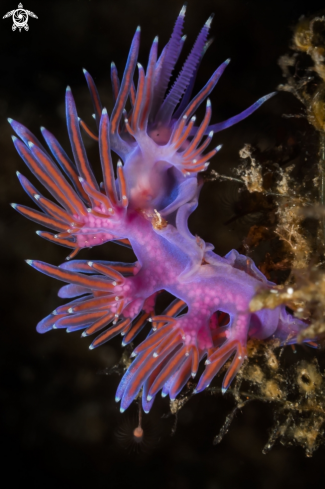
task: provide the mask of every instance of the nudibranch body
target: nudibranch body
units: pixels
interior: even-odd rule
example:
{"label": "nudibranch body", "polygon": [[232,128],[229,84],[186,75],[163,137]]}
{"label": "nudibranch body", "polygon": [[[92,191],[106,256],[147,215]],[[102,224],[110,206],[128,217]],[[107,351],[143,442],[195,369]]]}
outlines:
{"label": "nudibranch body", "polygon": [[[141,29],[136,30],[121,83],[115,65],[111,66],[111,77],[115,104],[110,117],[103,107],[91,76],[84,70],[95,112],[98,134],[94,133],[78,116],[70,87],[66,92],[66,114],[73,159],[68,156],[55,137],[43,127],[41,131],[49,150],[27,129],[19,123],[8,119],[18,137],[13,137],[15,147],[27,166],[59,204],[46,198],[19,172],[18,177],[22,186],[41,211],[13,203],[15,209],[28,218],[55,231],[55,234],[39,230],[39,236],[72,249],[69,260],[58,267],[34,260],[26,260],[35,269],[66,283],[59,291],[59,297],[73,300],[60,306],[37,325],[37,331],[43,333],[53,329],[65,328],[69,332],[81,330],[84,337],[97,334],[90,346],[91,350],[119,334],[123,336],[123,345],[130,344],[144,327],[151,327],[147,338],[135,348],[132,354],[135,358],[123,377],[117,391],[116,400],[121,402],[121,411],[125,410],[142,389],[142,403],[144,411],[149,412],[157,392],[175,398],[191,376],[196,377],[200,361],[205,358],[206,367],[197,384],[196,393],[204,390],[231,356],[232,362],[223,380],[225,391],[245,360],[248,337],[262,339],[278,337],[282,343],[295,343],[298,333],[307,325],[288,314],[283,306],[250,314],[249,304],[258,287],[273,287],[250,259],[233,250],[223,258],[214,253],[212,245],[191,234],[188,228],[188,218],[198,205],[198,198],[202,183],[198,175],[207,169],[210,160],[221,147],[208,149],[214,134],[242,120],[253,112],[273,94],[265,96],[242,113],[224,122],[211,125],[212,107],[208,97],[228,64],[224,62],[214,73],[198,94],[191,96],[200,62],[210,42],[208,38],[212,17],[206,22],[174,83],[168,91],[171,76],[184,44],[182,33],[185,11],[183,7],[178,17],[170,40],[158,58],[158,38],[153,41],[146,70],[137,62]],[[132,264],[107,261],[71,260],[81,248],[96,246],[111,240],[131,246],[138,260]],[[81,135],[80,127],[99,144],[103,181],[99,186],[89,163]],[[164,290],[176,297],[161,316],[155,315],[156,294]],[[197,125],[195,112],[204,101],[206,106],[204,119]],[[112,160],[112,151],[119,157],[115,173]],[[138,73],[136,89],[133,81],[136,68]]]}

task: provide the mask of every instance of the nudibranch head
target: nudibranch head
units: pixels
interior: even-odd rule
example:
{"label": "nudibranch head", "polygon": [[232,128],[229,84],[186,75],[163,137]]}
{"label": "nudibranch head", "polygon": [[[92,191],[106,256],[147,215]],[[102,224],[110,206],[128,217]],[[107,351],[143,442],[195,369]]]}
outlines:
{"label": "nudibranch head", "polygon": [[[98,136],[78,117],[76,105],[69,86],[66,91],[66,114],[68,130],[74,161],[70,159],[54,136],[46,128],[40,128],[49,150],[23,125],[9,118],[10,123],[19,138],[13,138],[16,149],[27,165],[66,211],[51,208],[42,195],[36,200],[37,192],[26,178],[19,174],[19,180],[26,191],[45,214],[39,213],[19,205],[14,208],[29,218],[56,230],[59,234],[40,233],[42,237],[73,249],[70,259],[82,248],[94,246],[113,239],[125,239],[125,226],[121,224],[127,210],[152,215],[156,212],[168,223],[175,224],[177,211],[185,204],[189,204],[186,217],[196,208],[201,183],[198,179],[199,173],[207,169],[210,160],[222,146],[208,148],[215,133],[236,123],[248,116],[273,94],[263,97],[243,112],[223,122],[211,125],[212,108],[209,96],[229,62],[229,59],[219,66],[202,89],[193,98],[192,93],[201,60],[211,42],[208,38],[212,17],[203,26],[187,58],[168,91],[172,75],[184,44],[183,29],[185,10],[183,6],[176,22],[170,39],[158,57],[158,37],[153,40],[146,71],[138,61],[140,30],[138,26],[133,38],[123,77],[120,82],[115,64],[110,65],[114,104],[111,116],[103,107],[96,87],[90,74],[83,70],[90,91],[98,132]],[[102,184],[98,185],[85,149],[80,128],[98,142],[103,176]],[[206,105],[204,119],[197,125],[195,112],[204,101]],[[113,167],[112,152],[118,155],[120,159],[117,165],[117,179]],[[137,88],[133,81],[136,68],[138,72]],[[73,185],[68,184],[57,164],[67,176]]]}
{"label": "nudibranch head", "polygon": [[[186,179],[197,179],[198,173],[207,169],[210,160],[217,152],[221,145],[207,151],[214,133],[232,125],[246,117],[259,107],[269,96],[264,97],[244,112],[224,122],[212,125],[210,123],[212,112],[211,102],[208,98],[229,62],[228,60],[221,64],[198,94],[192,98],[192,94],[198,70],[204,54],[211,43],[208,37],[213,16],[209,17],[200,32],[188,56],[169,90],[172,74],[175,78],[175,67],[183,48],[185,40],[183,29],[186,8],[184,5],[177,19],[170,39],[158,58],[158,37],[155,38],[151,47],[146,70],[137,62],[140,38],[140,28],[136,29],[122,81],[120,82],[115,63],[111,64],[111,76],[115,105],[111,116],[110,127],[111,149],[118,154],[124,164],[124,172],[129,195],[129,204],[131,208],[145,210],[157,210],[167,216],[174,211],[184,202],[182,188]],[[85,70],[85,75],[92,95],[98,126],[101,118],[101,104],[92,77]],[[206,113],[200,125],[196,125],[195,111],[206,100]],[[198,191],[194,182],[184,186],[192,189],[191,199],[197,197]],[[133,79],[136,69],[138,74],[137,88],[134,84]],[[132,108],[127,112],[125,107],[128,100]]]}

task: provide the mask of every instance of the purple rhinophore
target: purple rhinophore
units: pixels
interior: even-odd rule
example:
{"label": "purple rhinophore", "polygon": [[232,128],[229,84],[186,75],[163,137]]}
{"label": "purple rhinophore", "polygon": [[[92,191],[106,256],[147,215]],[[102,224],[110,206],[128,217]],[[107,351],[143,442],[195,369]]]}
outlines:
{"label": "purple rhinophore", "polygon": [[[71,89],[66,90],[66,116],[73,158],[69,157],[54,136],[46,128],[41,129],[48,149],[43,146],[30,131],[19,123],[8,119],[18,137],[13,137],[15,148],[30,170],[51,194],[57,204],[44,196],[19,172],[20,183],[39,209],[13,204],[17,212],[55,232],[38,231],[38,236],[71,249],[68,261],[58,267],[34,260],[26,260],[35,269],[66,283],[59,291],[59,297],[72,300],[60,306],[36,326],[39,333],[61,328],[69,332],[82,330],[82,337],[96,335],[90,346],[96,348],[121,333],[124,345],[129,344],[143,328],[150,328],[146,339],[137,345],[132,354],[133,361],[120,382],[116,396],[124,412],[142,388],[142,408],[148,413],[158,391],[174,400],[190,377],[196,377],[200,361],[205,358],[205,370],[198,381],[196,392],[204,390],[228,360],[234,358],[224,377],[222,387],[226,390],[246,358],[248,338],[279,338],[282,344],[295,342],[298,334],[307,325],[287,313],[283,306],[250,314],[249,304],[259,286],[267,289],[273,287],[251,260],[233,250],[223,258],[214,253],[212,245],[193,235],[188,228],[188,218],[197,206],[202,183],[198,173],[206,170],[210,160],[219,150],[221,145],[208,149],[214,133],[235,124],[249,115],[272,95],[265,96],[240,114],[222,123],[211,124],[212,110],[209,96],[229,62],[222,63],[198,94],[192,98],[192,91],[201,60],[210,42],[208,38],[212,17],[208,19],[168,93],[167,89],[177,61],[184,44],[183,29],[185,10],[183,6],[170,40],[158,58],[158,39],[154,38],[146,70],[137,62],[140,38],[140,28],[135,32],[123,77],[120,82],[116,66],[112,63],[111,76],[115,105],[110,117],[102,106],[93,80],[85,69],[84,73],[92,99],[98,131],[94,132],[78,116]],[[107,261],[70,260],[82,249],[102,244],[108,240],[132,247],[138,261],[130,264]],[[81,135],[81,129],[99,143],[103,182],[99,185],[91,168]],[[176,297],[161,316],[155,315],[156,294],[164,290]],[[194,113],[204,101],[206,107],[203,120],[198,124]],[[120,157],[115,170],[112,161],[112,151]],[[133,80],[137,70],[137,88]]]}

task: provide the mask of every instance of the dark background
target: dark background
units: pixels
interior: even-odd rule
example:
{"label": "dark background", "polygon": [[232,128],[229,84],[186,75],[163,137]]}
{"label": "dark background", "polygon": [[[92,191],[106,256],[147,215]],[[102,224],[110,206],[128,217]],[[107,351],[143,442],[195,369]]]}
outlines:
{"label": "dark background", "polygon": [[[110,63],[114,59],[121,75],[136,25],[142,25],[142,37],[139,61],[145,65],[152,40],[158,34],[161,47],[167,42],[182,2],[178,0],[25,1],[23,6],[39,17],[29,20],[29,32],[11,32],[12,19],[0,20],[0,124],[1,168],[0,187],[1,215],[0,226],[1,248],[1,387],[1,480],[6,488],[28,484],[35,488],[116,488],[133,487],[222,489],[231,488],[270,489],[275,487],[320,488],[325,487],[324,448],[319,449],[312,459],[307,459],[300,447],[283,447],[279,444],[267,455],[262,454],[272,422],[272,405],[251,404],[238,414],[223,442],[215,447],[211,443],[233,405],[230,399],[201,394],[192,399],[179,414],[178,427],[174,436],[169,436],[175,419],[162,417],[168,412],[168,401],[157,400],[144,428],[149,440],[139,454],[126,448],[128,434],[135,425],[136,407],[132,406],[123,416],[114,401],[114,395],[119,379],[117,375],[107,376],[99,373],[118,362],[122,351],[119,337],[95,351],[89,351],[87,339],[80,340],[78,334],[66,335],[64,331],[51,332],[41,337],[35,331],[36,323],[57,306],[60,300],[56,296],[59,283],[33,270],[24,263],[24,259],[35,258],[55,264],[62,263],[67,251],[42,240],[34,232],[40,227],[19,216],[9,205],[10,201],[30,205],[15,175],[16,169],[29,177],[28,171],[14,150],[10,137],[12,131],[5,118],[11,117],[21,122],[37,134],[42,124],[57,136],[65,148],[69,148],[64,119],[64,93],[66,85],[71,85],[81,117],[91,124],[91,105],[82,71],[84,66],[95,79],[104,104],[111,110],[112,106],[109,77]],[[189,0],[185,27],[187,52],[204,22],[212,12],[216,13],[211,32],[216,40],[206,54],[196,85],[201,87],[219,64],[230,56],[232,61],[211,97],[214,111],[214,123],[238,113],[263,95],[273,91],[283,80],[276,60],[288,50],[293,27],[300,16],[316,13],[325,4],[314,0]],[[302,110],[298,102],[289,94],[280,93],[246,121],[216,136],[214,141],[225,146],[213,162],[212,168],[227,174],[239,161],[238,152],[245,142],[267,147],[276,143],[278,128],[284,124],[281,115],[286,112],[298,113]],[[221,254],[240,246],[247,230],[247,223],[223,225],[231,217],[239,189],[234,184],[208,183],[203,191],[199,208],[191,219],[191,230],[216,246],[216,251]],[[104,247],[81,251],[80,258],[132,260],[132,252],[107,243]],[[85,138],[91,161],[98,165],[97,145]],[[17,6],[18,0],[1,1],[0,17]],[[122,445],[116,435],[117,430],[125,433]]]}

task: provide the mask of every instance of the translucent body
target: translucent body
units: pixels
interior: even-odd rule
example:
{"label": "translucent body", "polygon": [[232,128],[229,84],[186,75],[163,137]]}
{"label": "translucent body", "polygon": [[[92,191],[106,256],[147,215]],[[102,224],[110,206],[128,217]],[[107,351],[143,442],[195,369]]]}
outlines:
{"label": "translucent body", "polygon": [[[74,300],[59,307],[37,325],[38,332],[43,333],[53,329],[64,328],[69,332],[83,330],[83,336],[99,333],[90,345],[91,350],[119,334],[123,335],[123,345],[129,344],[146,325],[150,324],[150,331],[146,339],[136,347],[132,355],[136,356],[120,383],[116,396],[123,412],[142,389],[143,409],[148,412],[158,391],[174,399],[191,376],[195,377],[201,360],[206,357],[206,367],[196,387],[197,393],[206,388],[228,359],[233,355],[233,360],[223,380],[223,390],[227,389],[245,359],[247,339],[251,336],[260,339],[278,336],[283,343],[294,342],[304,323],[287,314],[283,307],[250,314],[249,304],[258,286],[268,288],[272,286],[249,258],[232,251],[224,259],[213,252],[213,246],[192,235],[188,228],[188,218],[197,206],[201,183],[199,173],[207,169],[209,159],[221,148],[207,149],[215,132],[240,121],[259,107],[269,96],[264,97],[244,112],[222,123],[210,125],[212,110],[208,97],[229,62],[221,64],[198,94],[191,99],[196,73],[207,46],[211,18],[206,22],[174,84],[166,95],[171,74],[183,46],[182,29],[185,11],[184,7],[177,20],[170,40],[158,59],[158,39],[153,42],[146,71],[138,64],[138,84],[136,90],[133,81],[139,47],[140,29],[136,31],[121,84],[114,63],[111,72],[115,105],[110,118],[102,106],[92,78],[85,72],[94,107],[99,134],[94,134],[78,116],[70,88],[66,91],[66,112],[68,129],[74,161],[70,159],[53,135],[42,127],[42,133],[49,149],[49,153],[32,133],[18,122],[8,120],[19,138],[14,137],[14,146],[29,168],[56,199],[58,205],[42,196],[24,176],[18,175],[21,185],[42,211],[14,204],[14,208],[27,217],[54,230],[55,234],[39,231],[39,236],[72,249],[71,259],[81,248],[94,246],[112,240],[131,246],[138,260],[133,264],[98,261],[72,260],[57,267],[33,260],[26,261],[36,269],[68,284],[60,289],[58,296]],[[80,127],[98,142],[104,183],[98,185],[87,157],[80,131]],[[161,317],[154,315],[156,296],[163,289],[176,297]],[[194,112],[206,99],[206,115],[197,127]],[[121,158],[114,172],[111,150]],[[124,111],[129,98],[132,108],[128,114]]]}

